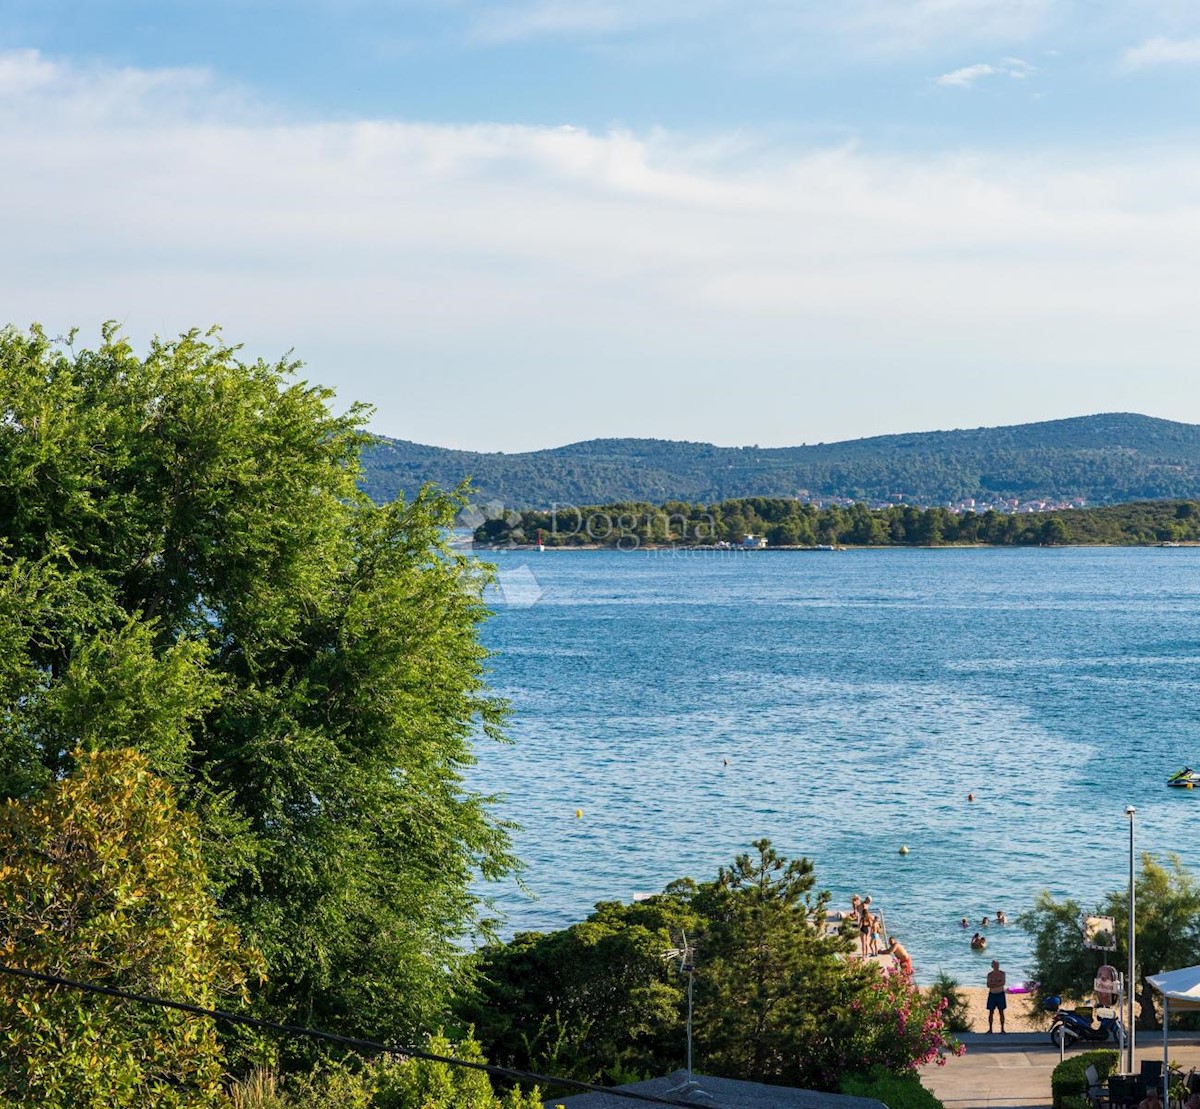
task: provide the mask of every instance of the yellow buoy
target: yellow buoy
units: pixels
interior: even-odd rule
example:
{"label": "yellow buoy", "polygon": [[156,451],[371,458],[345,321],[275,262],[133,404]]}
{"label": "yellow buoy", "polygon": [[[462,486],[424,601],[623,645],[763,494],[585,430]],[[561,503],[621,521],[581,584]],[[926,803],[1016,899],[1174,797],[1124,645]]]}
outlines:
{"label": "yellow buoy", "polygon": [[584,814],[582,809],[576,809],[575,814],[576,818],[582,818]]}
{"label": "yellow buoy", "polygon": [[909,849],[907,845],[902,845],[899,849],[899,854],[903,856],[909,854]]}

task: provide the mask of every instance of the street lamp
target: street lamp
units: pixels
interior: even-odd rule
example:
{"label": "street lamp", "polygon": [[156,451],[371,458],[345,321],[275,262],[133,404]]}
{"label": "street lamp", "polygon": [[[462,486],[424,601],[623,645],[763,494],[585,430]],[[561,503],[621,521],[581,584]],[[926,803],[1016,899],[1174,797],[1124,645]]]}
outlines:
{"label": "street lamp", "polygon": [[1135,807],[1129,804],[1124,811],[1129,819],[1129,875],[1128,898],[1128,966],[1127,985],[1128,1001],[1127,1052],[1127,1074],[1134,1074],[1135,1029],[1134,1008],[1135,978],[1135,858],[1134,853],[1135,831]]}

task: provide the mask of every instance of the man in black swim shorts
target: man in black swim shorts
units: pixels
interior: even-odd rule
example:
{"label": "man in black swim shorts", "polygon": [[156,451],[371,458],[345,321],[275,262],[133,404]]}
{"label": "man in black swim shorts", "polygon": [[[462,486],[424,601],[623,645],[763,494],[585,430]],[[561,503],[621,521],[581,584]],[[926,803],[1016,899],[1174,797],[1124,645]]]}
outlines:
{"label": "man in black swim shorts", "polygon": [[992,960],[992,969],[988,974],[986,980],[988,992],[987,1001],[988,1023],[988,1034],[993,1032],[994,1015],[998,1010],[1000,1019],[1000,1033],[1005,1033],[1006,987],[1006,974],[1000,967],[998,960]]}

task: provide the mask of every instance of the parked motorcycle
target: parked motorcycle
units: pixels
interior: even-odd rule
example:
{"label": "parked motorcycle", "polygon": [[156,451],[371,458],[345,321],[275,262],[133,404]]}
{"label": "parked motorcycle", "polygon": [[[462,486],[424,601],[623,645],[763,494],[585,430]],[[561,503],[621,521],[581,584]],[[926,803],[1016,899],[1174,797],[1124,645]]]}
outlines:
{"label": "parked motorcycle", "polygon": [[1109,1008],[1097,1008],[1094,1013],[1095,1021],[1089,1016],[1081,1015],[1074,1010],[1062,1007],[1060,997],[1050,997],[1042,1004],[1045,1009],[1054,1013],[1049,1034],[1051,1042],[1060,1049],[1079,1041],[1103,1042],[1112,1039],[1121,1048],[1125,1043],[1125,1028],[1116,1010]]}

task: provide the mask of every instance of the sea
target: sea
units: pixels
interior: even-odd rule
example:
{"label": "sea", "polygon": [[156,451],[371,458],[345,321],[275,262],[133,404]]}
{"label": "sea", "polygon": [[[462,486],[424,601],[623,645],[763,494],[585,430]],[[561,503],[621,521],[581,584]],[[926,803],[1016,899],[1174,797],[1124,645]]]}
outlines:
{"label": "sea", "polygon": [[[1043,890],[1089,907],[1128,882],[1132,804],[1134,851],[1179,858],[1200,873],[1200,793],[1166,788],[1166,778],[1185,764],[1200,768],[1200,548],[1073,548],[813,551],[487,551],[499,574],[482,638],[492,653],[490,683],[511,702],[510,745],[484,743],[468,778],[471,788],[502,797],[496,813],[521,825],[512,837],[524,874],[485,890],[505,917],[503,932],[558,930],[582,919],[602,900],[630,901],[684,875],[705,881],[764,836],[786,857],[808,857],[835,907],[848,909],[851,894],[869,895],[914,958],[919,982],[946,971],[964,985],[981,985],[991,958],[1000,959],[1013,983],[1029,973],[1030,940],[1013,922]],[[999,909],[1011,923],[987,928],[987,952],[971,951],[968,936]]]}

